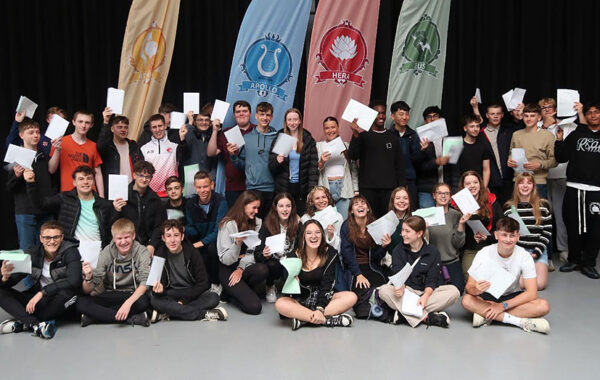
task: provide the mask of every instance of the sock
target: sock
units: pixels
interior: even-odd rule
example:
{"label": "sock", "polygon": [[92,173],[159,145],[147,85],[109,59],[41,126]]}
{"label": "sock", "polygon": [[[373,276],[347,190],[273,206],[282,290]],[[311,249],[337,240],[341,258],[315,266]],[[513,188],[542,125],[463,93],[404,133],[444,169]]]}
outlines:
{"label": "sock", "polygon": [[503,323],[508,324],[515,325],[513,326],[521,327],[521,319],[520,317],[516,317],[506,312],[505,311],[503,319]]}

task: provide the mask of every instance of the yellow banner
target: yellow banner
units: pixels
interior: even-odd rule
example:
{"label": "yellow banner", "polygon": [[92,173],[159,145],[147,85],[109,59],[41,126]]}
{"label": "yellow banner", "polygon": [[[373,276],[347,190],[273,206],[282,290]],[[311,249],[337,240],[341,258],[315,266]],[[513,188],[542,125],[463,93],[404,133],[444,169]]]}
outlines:
{"label": "yellow banner", "polygon": [[144,122],[153,114],[158,113],[171,61],[174,46],[179,12],[180,0],[133,0],[130,10],[123,42],[119,75],[119,89],[125,89],[123,114],[130,119],[129,137],[136,140],[141,133]]}

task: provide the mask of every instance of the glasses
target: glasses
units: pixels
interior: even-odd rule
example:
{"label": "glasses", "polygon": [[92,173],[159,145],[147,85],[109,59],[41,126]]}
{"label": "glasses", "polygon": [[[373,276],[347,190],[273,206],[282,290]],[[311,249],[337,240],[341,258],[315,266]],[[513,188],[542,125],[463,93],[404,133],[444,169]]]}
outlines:
{"label": "glasses", "polygon": [[57,241],[61,240],[63,236],[64,235],[57,235],[53,236],[41,236],[41,239],[46,242],[48,242],[52,240]]}
{"label": "glasses", "polygon": [[436,113],[437,114],[431,114],[426,116],[425,119],[426,120],[436,120],[440,118],[440,115]]}
{"label": "glasses", "polygon": [[546,106],[542,106],[541,109],[544,110],[551,110],[555,108],[554,106],[550,105]]}
{"label": "glasses", "polygon": [[449,196],[452,194],[449,192],[441,192],[437,191],[436,194],[440,196]]}
{"label": "glasses", "polygon": [[136,176],[137,177],[142,179],[151,180],[153,176],[151,175],[146,175],[142,174],[134,173]]}

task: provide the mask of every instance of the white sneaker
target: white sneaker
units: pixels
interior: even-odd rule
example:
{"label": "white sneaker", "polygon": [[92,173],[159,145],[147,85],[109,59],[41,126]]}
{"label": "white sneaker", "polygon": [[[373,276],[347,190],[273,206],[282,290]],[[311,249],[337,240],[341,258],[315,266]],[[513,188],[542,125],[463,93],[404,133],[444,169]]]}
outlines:
{"label": "white sneaker", "polygon": [[476,313],[473,313],[473,319],[472,323],[473,327],[487,326],[488,325],[492,322],[487,320],[484,317]]}
{"label": "white sneaker", "polygon": [[222,292],[222,288],[223,289],[221,284],[212,284],[210,289],[210,293],[211,292],[215,293],[220,296]]}
{"label": "white sneaker", "polygon": [[268,286],[266,289],[266,301],[269,303],[275,303],[277,300],[277,293],[276,288],[273,284],[273,286]]}
{"label": "white sneaker", "polygon": [[546,334],[550,331],[550,327],[549,323],[546,319],[542,318],[522,318],[521,323],[521,327],[524,331],[529,332],[538,332]]}
{"label": "white sneaker", "polygon": [[223,307],[218,307],[213,309],[207,310],[205,316],[203,320],[206,321],[225,321],[228,319],[228,315],[226,311]]}

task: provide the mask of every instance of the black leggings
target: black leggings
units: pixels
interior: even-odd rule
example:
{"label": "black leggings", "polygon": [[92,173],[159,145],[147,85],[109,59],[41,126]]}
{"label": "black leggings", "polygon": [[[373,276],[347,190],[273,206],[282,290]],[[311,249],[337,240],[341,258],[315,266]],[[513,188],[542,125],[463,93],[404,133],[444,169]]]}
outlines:
{"label": "black leggings", "polygon": [[[117,312],[122,305],[133,293],[128,291],[106,291],[102,293],[94,296],[80,296],[77,301],[77,311],[82,314],[86,314],[93,319],[99,322],[108,323],[125,323],[125,321],[117,321],[115,318]],[[150,301],[147,294],[143,294],[131,307],[130,311],[128,316],[145,312],[150,308]]]}
{"label": "black leggings", "polygon": [[370,288],[356,288],[356,277],[353,275],[351,287],[352,291],[357,295],[358,299],[357,303],[354,305],[353,309],[357,318],[361,319],[369,317],[371,307],[370,298],[372,291],[376,288],[386,283],[387,277],[372,270],[369,264],[360,264],[359,266],[362,275],[366,277],[370,284]]}
{"label": "black leggings", "polygon": [[268,272],[268,268],[266,264],[262,263],[256,263],[248,267],[243,271],[241,280],[233,286],[228,285],[230,276],[237,268],[237,264],[226,266],[222,262],[219,266],[219,277],[225,293],[233,298],[239,305],[241,310],[245,313],[255,315],[260,314],[262,307],[261,301],[253,289],[257,285],[266,279]]}
{"label": "black leggings", "polygon": [[64,291],[60,291],[53,296],[45,296],[36,304],[34,314],[27,313],[25,309],[28,302],[34,297],[37,292],[33,291],[20,292],[11,288],[0,288],[0,307],[17,320],[25,324],[31,325],[40,323],[42,321],[46,321],[55,319],[63,315],[72,304],[74,304],[76,297],[74,292]]}
{"label": "black leggings", "polygon": [[212,243],[199,249],[202,258],[208,274],[209,280],[211,284],[219,284],[219,259],[217,250],[216,243]]}
{"label": "black leggings", "polygon": [[266,278],[266,286],[273,286],[276,280],[282,277],[284,271],[284,267],[283,267],[278,259],[272,258],[264,262],[268,269],[268,274]]}

